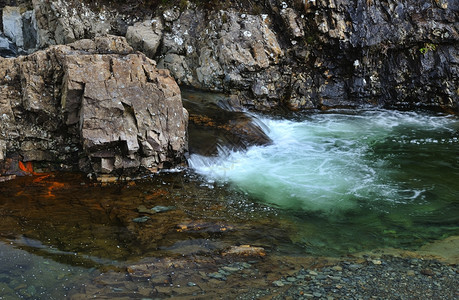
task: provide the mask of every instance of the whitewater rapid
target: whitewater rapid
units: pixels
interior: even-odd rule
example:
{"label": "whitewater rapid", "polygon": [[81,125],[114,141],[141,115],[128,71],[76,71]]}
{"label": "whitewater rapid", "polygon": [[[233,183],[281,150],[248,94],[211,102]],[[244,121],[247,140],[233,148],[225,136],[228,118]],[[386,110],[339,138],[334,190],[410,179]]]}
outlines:
{"label": "whitewater rapid", "polygon": [[[422,151],[435,151],[436,147],[458,147],[459,122],[457,117],[436,115],[412,112],[402,112],[383,110],[357,111],[310,114],[293,120],[258,116],[255,118],[273,141],[271,145],[250,147],[246,150],[232,151],[221,147],[218,156],[209,157],[193,154],[189,158],[189,166],[212,183],[227,184],[247,194],[255,199],[277,207],[334,213],[350,210],[360,206],[377,207],[381,209],[388,205],[425,201],[425,196],[432,187],[427,179],[412,177],[412,171],[406,170],[413,164],[422,164]],[[407,161],[412,155],[413,161]]]}

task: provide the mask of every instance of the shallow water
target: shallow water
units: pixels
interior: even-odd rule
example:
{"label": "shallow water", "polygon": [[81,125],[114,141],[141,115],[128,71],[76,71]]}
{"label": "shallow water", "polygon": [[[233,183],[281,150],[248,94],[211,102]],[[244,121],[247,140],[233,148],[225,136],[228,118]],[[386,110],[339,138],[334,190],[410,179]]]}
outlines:
{"label": "shallow water", "polygon": [[[189,262],[211,258],[216,260],[224,250],[233,245],[248,244],[265,248],[269,255],[343,255],[354,252],[389,246],[399,248],[414,249],[430,241],[459,234],[459,121],[457,117],[428,114],[373,110],[356,112],[338,111],[272,119],[258,117],[261,126],[273,141],[270,145],[250,147],[242,152],[220,148],[220,155],[209,157],[191,155],[190,164],[194,170],[160,174],[134,182],[102,186],[91,182],[79,174],[41,174],[0,184],[0,295],[8,299],[60,299],[74,295],[97,295],[103,286],[111,286],[106,295],[117,292],[123,293],[127,286],[113,288],[118,281],[129,281],[125,274],[128,265],[155,259],[184,259]],[[144,211],[154,207],[165,211],[149,214]],[[198,270],[206,273],[212,271],[208,265]],[[145,222],[135,222],[146,216]],[[106,274],[116,274],[109,280]]]}

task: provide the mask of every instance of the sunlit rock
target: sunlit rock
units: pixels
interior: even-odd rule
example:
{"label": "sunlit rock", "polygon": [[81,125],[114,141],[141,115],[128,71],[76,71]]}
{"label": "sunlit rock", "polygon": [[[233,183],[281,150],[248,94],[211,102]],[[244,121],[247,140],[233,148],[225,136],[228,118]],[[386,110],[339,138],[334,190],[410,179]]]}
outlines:
{"label": "sunlit rock", "polygon": [[123,38],[109,36],[88,40],[82,40],[67,46],[57,46],[22,57],[0,61],[1,86],[0,93],[1,132],[0,137],[4,145],[2,153],[19,153],[24,161],[34,161],[38,165],[46,162],[62,168],[75,168],[78,160],[89,162],[80,164],[85,172],[125,174],[177,166],[184,162],[184,154],[187,148],[186,132],[188,115],[182,106],[179,87],[167,70],[157,70],[154,62],[141,53],[135,53]]}

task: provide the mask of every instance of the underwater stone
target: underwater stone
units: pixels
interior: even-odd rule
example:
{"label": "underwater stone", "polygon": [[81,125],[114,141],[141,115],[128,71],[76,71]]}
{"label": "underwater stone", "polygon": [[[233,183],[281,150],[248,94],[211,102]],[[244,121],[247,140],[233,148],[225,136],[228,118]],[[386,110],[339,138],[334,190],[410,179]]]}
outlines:
{"label": "underwater stone", "polygon": [[150,221],[150,217],[146,216],[142,216],[144,217],[140,217],[132,219],[133,222],[138,223],[143,223],[148,221],[149,219]]}

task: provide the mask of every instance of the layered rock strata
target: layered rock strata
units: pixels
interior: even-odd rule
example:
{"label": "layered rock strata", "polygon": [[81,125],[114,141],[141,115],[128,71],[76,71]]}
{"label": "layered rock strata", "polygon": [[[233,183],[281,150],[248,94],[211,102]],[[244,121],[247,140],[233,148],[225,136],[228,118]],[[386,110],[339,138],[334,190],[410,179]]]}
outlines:
{"label": "layered rock strata", "polygon": [[67,169],[120,175],[144,171],[153,172],[163,168],[176,166],[184,163],[184,154],[187,150],[187,128],[188,114],[182,105],[180,89],[167,70],[157,70],[154,62],[143,54],[134,52],[122,37],[105,36],[90,40],[81,40],[65,46],[54,46],[27,56],[0,60],[0,160],[14,157],[23,162],[34,162],[35,168]]}
{"label": "layered rock strata", "polygon": [[[203,7],[201,1],[169,1],[167,5],[148,12],[125,9],[130,6],[146,2],[132,0],[124,6],[118,1],[102,1],[97,5],[88,1],[64,0],[45,1],[44,0],[23,1],[25,9],[4,8],[4,31],[19,33],[9,35],[19,48],[27,51],[53,44],[63,44],[108,33],[126,36],[131,45],[157,61],[160,66],[169,69],[172,75],[179,83],[210,91],[224,92],[237,96],[240,105],[257,110],[269,110],[283,105],[294,110],[339,107],[354,107],[367,104],[405,109],[424,108],[454,112],[459,112],[458,70],[459,64],[458,2],[454,0],[307,0],[273,0],[253,1],[237,0]],[[16,20],[21,20],[22,31],[12,26]]]}

